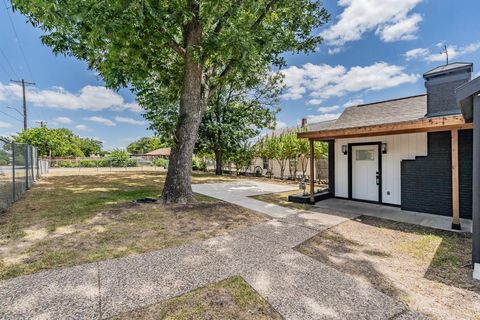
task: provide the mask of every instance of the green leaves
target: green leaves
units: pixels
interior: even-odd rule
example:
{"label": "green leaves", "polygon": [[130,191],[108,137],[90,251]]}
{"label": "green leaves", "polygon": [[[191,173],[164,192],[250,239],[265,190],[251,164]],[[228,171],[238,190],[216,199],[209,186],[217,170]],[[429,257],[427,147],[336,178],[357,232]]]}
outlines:
{"label": "green leaves", "polygon": [[161,140],[159,137],[144,137],[131,143],[127,146],[127,151],[132,154],[137,155],[142,155],[152,151],[166,146]]}
{"label": "green leaves", "polygon": [[[208,77],[208,85],[215,86],[230,79],[242,78],[272,65],[282,65],[281,53],[314,51],[323,39],[311,33],[329,20],[329,16],[319,1],[303,0],[278,1],[272,0],[228,0],[220,2],[216,0],[198,0],[199,16],[192,10],[191,1],[179,0],[114,1],[110,0],[35,0],[12,0],[13,8],[23,13],[32,24],[42,29],[45,33],[41,40],[57,54],[71,55],[87,62],[91,68],[98,70],[108,86],[115,88],[130,87],[134,93],[141,93],[146,90],[161,90],[161,99],[156,103],[167,107],[172,103],[177,102],[183,76],[184,64],[183,58],[176,49],[185,47],[185,27],[195,16],[202,31],[200,45],[190,52],[197,55]],[[220,79],[223,70],[228,67],[232,70],[224,79]]]}
{"label": "green leaves", "polygon": [[55,157],[72,156],[88,156],[101,153],[102,143],[94,139],[78,137],[69,130],[65,128],[55,129],[50,129],[46,127],[40,127],[38,128],[32,128],[21,132],[15,140],[17,142],[29,143],[31,145],[37,147],[41,156],[46,156],[51,155]]}

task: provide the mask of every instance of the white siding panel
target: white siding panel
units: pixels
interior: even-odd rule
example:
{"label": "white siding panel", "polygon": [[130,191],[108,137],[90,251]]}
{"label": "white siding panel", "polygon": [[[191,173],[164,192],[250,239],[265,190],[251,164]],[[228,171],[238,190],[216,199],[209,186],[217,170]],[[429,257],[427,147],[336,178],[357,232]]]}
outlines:
{"label": "white siding panel", "polygon": [[412,134],[394,135],[374,137],[343,139],[336,140],[335,147],[335,195],[339,197],[348,197],[348,157],[341,152],[342,145],[347,145],[350,143],[378,142],[387,143],[387,154],[382,154],[382,201],[385,203],[401,205],[401,160],[412,160],[419,156],[427,156],[427,133],[414,133]]}

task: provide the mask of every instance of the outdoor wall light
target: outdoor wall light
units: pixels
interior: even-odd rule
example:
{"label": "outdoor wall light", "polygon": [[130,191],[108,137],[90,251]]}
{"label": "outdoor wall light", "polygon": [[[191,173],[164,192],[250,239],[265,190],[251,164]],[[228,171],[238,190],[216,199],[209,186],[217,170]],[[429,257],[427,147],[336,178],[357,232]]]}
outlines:
{"label": "outdoor wall light", "polygon": [[381,147],[382,154],[387,154],[387,143],[383,143],[382,142]]}
{"label": "outdoor wall light", "polygon": [[348,149],[347,145],[342,145],[342,153],[345,155],[349,154],[348,153]]}

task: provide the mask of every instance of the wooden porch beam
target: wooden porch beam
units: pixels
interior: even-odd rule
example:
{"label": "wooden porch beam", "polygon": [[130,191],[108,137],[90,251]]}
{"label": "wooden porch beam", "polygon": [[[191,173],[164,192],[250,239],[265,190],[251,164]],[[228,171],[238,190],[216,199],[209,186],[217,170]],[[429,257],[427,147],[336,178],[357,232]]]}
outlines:
{"label": "wooden porch beam", "polygon": [[315,181],[314,183],[315,177],[315,159],[314,144],[314,140],[309,140],[310,152],[310,202],[311,204],[315,204]]}
{"label": "wooden porch beam", "polygon": [[458,143],[458,131],[459,130],[455,129],[451,131],[451,153],[452,163],[451,167],[452,173],[452,229],[461,230],[460,217],[459,191],[459,166]]}
{"label": "wooden porch beam", "polygon": [[426,132],[445,131],[465,129],[469,129],[473,128],[473,123],[465,123],[463,116],[448,116],[450,117],[427,118],[410,121],[399,122],[395,123],[366,126],[351,128],[326,130],[322,131],[302,132],[297,134],[299,138],[306,138],[316,140],[327,140],[345,138],[363,137],[387,135]]}

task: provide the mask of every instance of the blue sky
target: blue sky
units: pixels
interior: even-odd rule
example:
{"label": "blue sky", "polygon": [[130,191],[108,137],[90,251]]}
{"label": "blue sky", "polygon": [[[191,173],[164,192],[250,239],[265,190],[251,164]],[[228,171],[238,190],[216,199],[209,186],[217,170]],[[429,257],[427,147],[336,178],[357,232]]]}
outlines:
{"label": "blue sky", "polygon": [[[480,0],[465,0],[453,2],[449,0],[328,0],[323,2],[332,15],[331,22],[319,31],[326,40],[315,53],[295,55],[286,54],[288,67],[284,69],[286,89],[281,101],[282,110],[277,117],[279,127],[296,125],[302,117],[308,117],[310,123],[335,118],[341,113],[345,106],[424,93],[422,73],[445,62],[445,56],[440,54],[442,44],[447,45],[451,61],[474,62],[474,76],[480,69],[480,38],[478,18],[475,13],[480,12]],[[51,49],[41,44],[40,39],[41,31],[26,23],[24,17],[8,10],[14,26],[13,30],[5,5],[5,0],[1,0],[0,8],[0,135],[9,135],[21,130],[20,114],[6,106],[21,108],[21,98],[19,87],[11,83],[10,79],[24,78],[37,84],[28,88],[29,127],[38,126],[38,120],[47,121],[48,127],[67,127],[80,136],[94,137],[103,141],[106,148],[124,147],[130,142],[143,136],[152,135],[142,117],[134,96],[127,89],[116,92],[105,89],[102,82],[93,71],[87,69],[86,64],[73,58],[53,55]]]}

